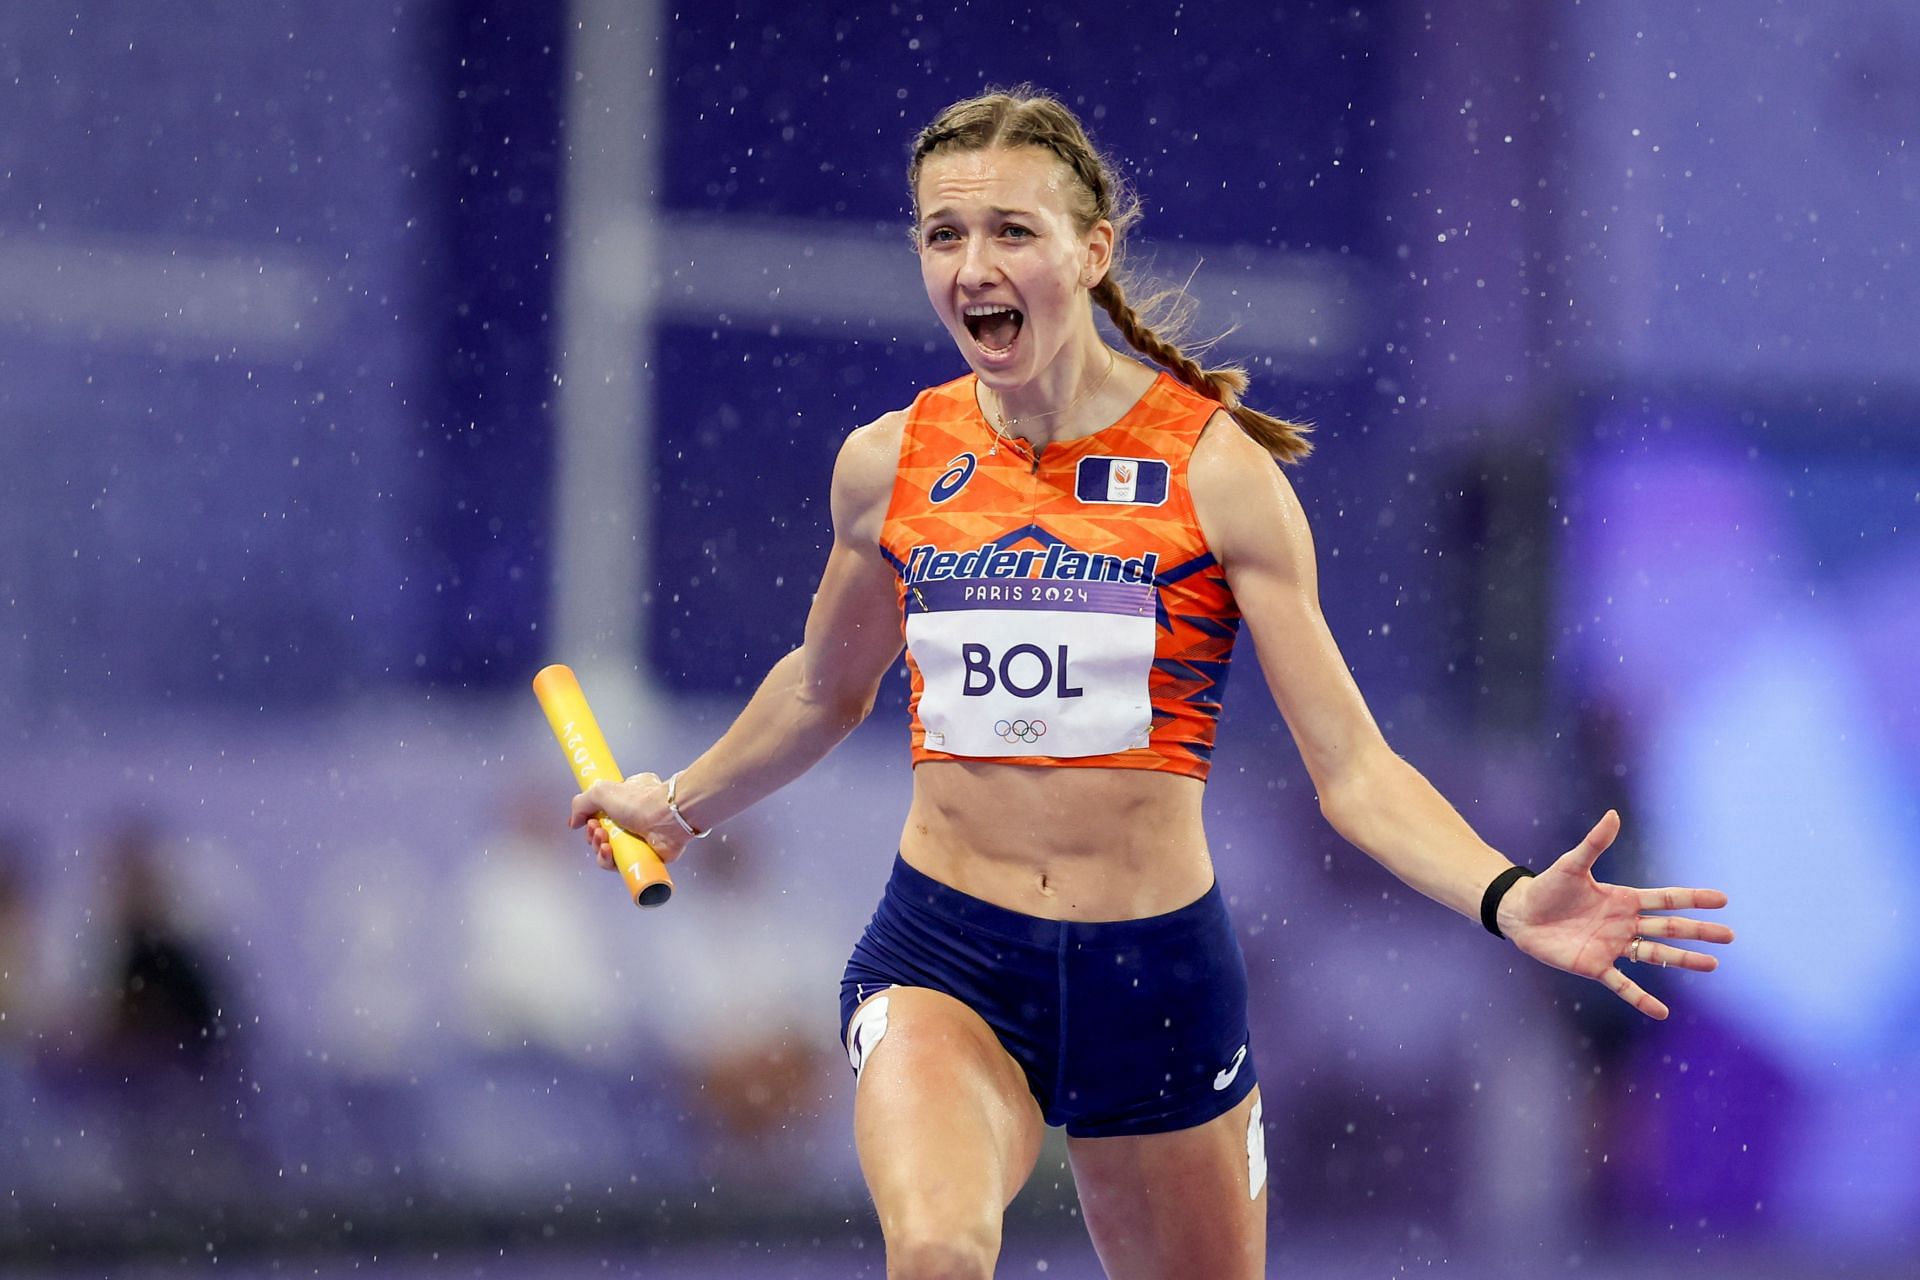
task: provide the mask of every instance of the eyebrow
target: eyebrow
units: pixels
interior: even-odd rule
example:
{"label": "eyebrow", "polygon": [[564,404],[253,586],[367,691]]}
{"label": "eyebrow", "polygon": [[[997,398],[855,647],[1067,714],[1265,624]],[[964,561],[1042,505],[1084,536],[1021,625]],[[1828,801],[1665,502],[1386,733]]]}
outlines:
{"label": "eyebrow", "polygon": [[[988,211],[997,217],[1004,218],[1030,218],[1037,216],[1030,210],[1000,207],[995,206]],[[923,215],[921,219],[922,224],[942,219],[951,219],[954,215],[952,209],[943,207]]]}

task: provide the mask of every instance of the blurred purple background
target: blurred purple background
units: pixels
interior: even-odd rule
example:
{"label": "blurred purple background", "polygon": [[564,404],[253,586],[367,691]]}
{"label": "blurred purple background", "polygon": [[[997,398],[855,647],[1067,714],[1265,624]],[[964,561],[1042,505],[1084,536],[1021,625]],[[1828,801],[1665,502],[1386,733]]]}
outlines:
{"label": "blurred purple background", "polygon": [[[1209,799],[1210,832],[1250,962],[1272,1163],[1275,1274],[1912,1275],[1920,1264],[1920,860],[1920,253],[1920,13],[1909,4],[1111,3],[1095,9],[982,0],[960,10],[477,0],[0,8],[0,973],[0,1273],[878,1276],[878,1237],[850,1149],[850,1077],[833,1039],[838,968],[878,894],[908,797],[902,679],[835,757],[689,858],[669,909],[638,915],[562,826],[571,785],[525,683],[548,660],[576,665],[628,770],[677,768],[709,742],[799,630],[827,543],[826,480],[842,434],[961,369],[905,252],[905,144],[949,100],[1029,77],[1073,104],[1145,196],[1135,264],[1192,287],[1265,408],[1314,420],[1319,452],[1294,478],[1314,522],[1327,616],[1389,737],[1505,852],[1540,866],[1616,805],[1627,825],[1601,870],[1620,880],[1725,886],[1741,939],[1713,977],[1650,976],[1675,1018],[1639,1024],[1598,987],[1544,971],[1396,883],[1332,834],[1252,665],[1234,682]],[[1056,1145],[1010,1216],[1004,1274],[1097,1275]]]}

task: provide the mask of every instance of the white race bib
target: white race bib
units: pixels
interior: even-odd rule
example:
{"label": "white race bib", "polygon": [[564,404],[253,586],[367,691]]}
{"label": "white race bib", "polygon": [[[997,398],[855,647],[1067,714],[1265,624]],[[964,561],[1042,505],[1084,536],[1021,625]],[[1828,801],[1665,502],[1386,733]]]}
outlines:
{"label": "white race bib", "polygon": [[1156,605],[1152,583],[1065,581],[1039,578],[965,578],[924,582],[909,588],[905,638],[924,682],[918,708],[928,749],[970,757],[1037,756],[1069,758],[1111,754],[1148,745],[1152,724],[1149,679],[1154,657]]}

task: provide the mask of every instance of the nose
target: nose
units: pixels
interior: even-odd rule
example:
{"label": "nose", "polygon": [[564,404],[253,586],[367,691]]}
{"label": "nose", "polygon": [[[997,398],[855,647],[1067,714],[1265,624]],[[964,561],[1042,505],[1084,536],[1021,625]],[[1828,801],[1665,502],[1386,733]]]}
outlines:
{"label": "nose", "polygon": [[997,254],[990,237],[969,237],[964,250],[959,275],[959,282],[965,287],[973,289],[983,288],[995,282],[999,275]]}

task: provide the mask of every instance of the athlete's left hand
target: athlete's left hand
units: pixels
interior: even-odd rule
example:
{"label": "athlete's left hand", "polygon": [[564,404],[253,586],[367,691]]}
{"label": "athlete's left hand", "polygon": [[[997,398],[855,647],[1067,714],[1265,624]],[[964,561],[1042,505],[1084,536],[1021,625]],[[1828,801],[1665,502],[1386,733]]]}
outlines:
{"label": "athlete's left hand", "polygon": [[1610,809],[1579,844],[1536,876],[1519,880],[1502,900],[1496,917],[1500,929],[1522,952],[1557,969],[1597,980],[1639,1011],[1655,1019],[1667,1019],[1670,1009],[1635,983],[1616,963],[1621,959],[1704,972],[1717,969],[1717,958],[1654,940],[1668,939],[1727,944],[1735,933],[1725,925],[1645,912],[1721,908],[1729,897],[1719,890],[1691,888],[1640,889],[1597,882],[1592,866],[1618,835],[1621,819]]}

